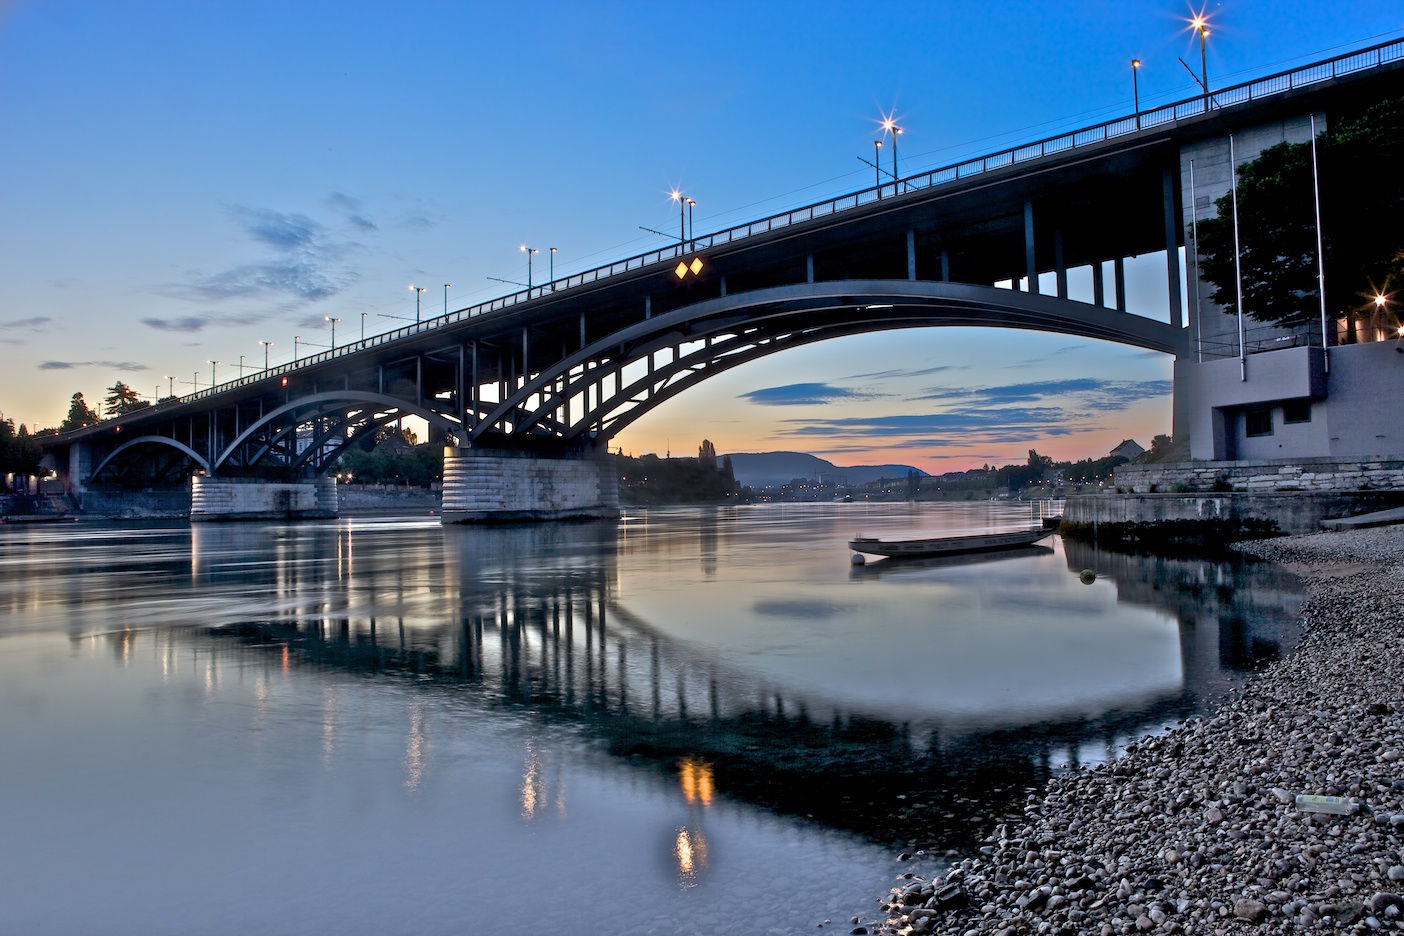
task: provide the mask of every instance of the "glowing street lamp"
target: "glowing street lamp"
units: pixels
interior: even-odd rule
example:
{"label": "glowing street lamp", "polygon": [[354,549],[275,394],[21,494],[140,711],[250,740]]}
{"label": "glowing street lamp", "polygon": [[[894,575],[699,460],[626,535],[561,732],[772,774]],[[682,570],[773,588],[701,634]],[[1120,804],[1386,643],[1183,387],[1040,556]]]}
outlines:
{"label": "glowing street lamp", "polygon": [[265,365],[264,369],[266,372],[269,368],[269,353],[268,349],[272,346],[273,342],[269,341],[260,340],[259,344],[265,347]]}
{"label": "glowing street lamp", "polygon": [[690,245],[695,244],[695,228],[693,224],[693,210],[697,204],[694,199],[687,198],[688,214],[688,235]]}
{"label": "glowing street lamp", "polygon": [[369,313],[365,312],[360,313],[361,327],[361,342],[364,342],[365,338],[365,322]]}
{"label": "glowing street lamp", "polygon": [[1142,63],[1140,59],[1132,59],[1131,64],[1133,71],[1133,101],[1134,107],[1136,128],[1140,129],[1139,95],[1138,90],[1138,73]]}
{"label": "glowing street lamp", "polygon": [[176,378],[170,375],[166,375],[166,379],[169,381],[168,396],[173,398],[175,396],[174,391],[174,382]]}
{"label": "glowing street lamp", "polygon": [[444,315],[447,316],[448,294],[451,285],[446,283],[444,286]]}
{"label": "glowing street lamp", "polygon": [[1201,74],[1200,83],[1206,99],[1206,112],[1208,107],[1208,100],[1209,86],[1207,80],[1207,62],[1205,41],[1209,31],[1207,27],[1207,19],[1202,11],[1190,20],[1191,28],[1199,34],[1201,50]]}
{"label": "glowing street lamp", "polygon": [[519,246],[520,251],[525,252],[528,257],[528,281],[527,286],[529,291],[532,287],[533,282],[532,277],[532,256],[541,252],[537,249],[531,248],[523,244]]}
{"label": "glowing street lamp", "polygon": [[328,316],[324,316],[325,320],[331,323],[331,348],[334,350],[336,346],[335,341],[335,330],[336,324],[343,320],[339,318]]}
{"label": "glowing street lamp", "polygon": [[898,194],[897,182],[899,178],[898,169],[897,136],[905,131],[895,123],[895,118],[891,116],[885,116],[882,122],[883,131],[892,135],[892,146],[893,168],[892,173],[894,180],[894,195]]}
{"label": "glowing street lamp", "polygon": [[882,188],[880,174],[880,149],[883,144],[881,140],[874,141],[875,151],[875,155],[873,163],[875,171],[875,185],[877,189],[877,198],[882,198]]}
{"label": "glowing street lamp", "polygon": [[685,198],[680,190],[675,189],[670,192],[670,199],[678,202],[680,213],[680,245],[686,245],[686,236],[685,213],[687,199]]}
{"label": "glowing street lamp", "polygon": [[557,251],[557,247],[549,247],[549,275],[552,291],[555,291],[554,278],[554,257]]}
{"label": "glowing street lamp", "polygon": [[424,287],[420,287],[412,285],[408,287],[416,292],[416,316],[415,320],[417,324],[421,321],[420,305],[421,294],[427,289]]}

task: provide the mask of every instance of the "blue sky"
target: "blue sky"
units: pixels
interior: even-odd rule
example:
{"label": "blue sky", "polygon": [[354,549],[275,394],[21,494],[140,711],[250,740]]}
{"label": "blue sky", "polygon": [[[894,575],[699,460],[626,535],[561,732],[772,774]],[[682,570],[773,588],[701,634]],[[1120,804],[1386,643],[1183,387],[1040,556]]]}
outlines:
{"label": "blue sky", "polygon": [[[556,274],[584,269],[665,243],[638,226],[669,230],[677,218],[667,192],[676,185],[697,200],[696,230],[714,229],[872,184],[868,156],[883,112],[900,116],[903,175],[1130,111],[1130,58],[1140,57],[1143,107],[1191,95],[1191,79],[1175,58],[1198,61],[1184,2],[992,3],[584,3],[126,2],[122,0],[29,0],[0,7],[0,410],[27,424],[56,425],[76,390],[93,402],[119,378],[145,394],[233,377],[245,365],[288,361],[294,344],[329,345],[328,316],[340,318],[337,341],[389,329],[414,313],[413,284],[425,285],[425,311],[466,305],[513,289],[489,278],[525,280],[522,244],[556,248]],[[1123,439],[1169,431],[1169,360],[1133,349],[1036,333],[942,329],[870,335],[804,348],[737,368],[662,407],[616,439],[626,451],[691,454],[705,435],[723,452],[800,449],[846,464],[897,461],[936,471],[1023,459],[1029,447],[1067,458],[1102,454]],[[1404,3],[1228,1],[1211,5],[1210,82],[1228,83],[1401,33]],[[1154,261],[1130,275],[1133,308],[1159,316]]]}

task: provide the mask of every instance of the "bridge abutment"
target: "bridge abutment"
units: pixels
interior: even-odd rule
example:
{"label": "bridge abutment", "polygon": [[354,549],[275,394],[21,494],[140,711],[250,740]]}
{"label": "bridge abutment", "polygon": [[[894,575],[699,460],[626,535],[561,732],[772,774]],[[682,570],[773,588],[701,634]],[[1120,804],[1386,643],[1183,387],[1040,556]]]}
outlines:
{"label": "bridge abutment", "polygon": [[306,480],[286,482],[249,478],[229,478],[197,475],[192,480],[190,519],[196,521],[335,518],[338,514],[337,483],[335,477],[329,476]]}
{"label": "bridge abutment", "polygon": [[586,519],[615,519],[620,516],[617,471],[613,457],[606,452],[586,452],[554,455],[498,449],[446,447],[445,452],[442,500],[442,520],[446,523],[480,523]]}

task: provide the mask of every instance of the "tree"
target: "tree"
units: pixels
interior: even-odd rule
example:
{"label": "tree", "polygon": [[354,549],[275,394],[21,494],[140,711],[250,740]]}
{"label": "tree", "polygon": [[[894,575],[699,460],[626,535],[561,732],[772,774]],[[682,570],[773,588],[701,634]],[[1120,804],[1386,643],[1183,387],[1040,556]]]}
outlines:
{"label": "tree", "polygon": [[8,451],[9,470],[14,472],[17,476],[36,477],[42,474],[41,462],[44,454],[42,449],[30,434],[26,426],[21,424],[16,434],[7,447]]}
{"label": "tree", "polygon": [[141,399],[138,393],[119,379],[112,387],[108,388],[108,394],[104,401],[106,410],[109,415],[120,415],[149,406],[148,402]]}
{"label": "tree", "polygon": [[73,393],[67,417],[59,426],[59,430],[65,432],[85,427],[97,422],[100,418],[97,413],[87,406],[82,393]]}
{"label": "tree", "polygon": [[[1404,99],[1390,99],[1359,113],[1342,113],[1328,132],[1318,136],[1317,153],[1327,308],[1334,317],[1373,304],[1373,296],[1404,285],[1404,231],[1397,223],[1404,210],[1404,176],[1397,168],[1404,160]],[[1245,316],[1289,328],[1319,321],[1320,306],[1311,143],[1283,143],[1265,150],[1257,159],[1238,167],[1238,236]],[[1217,216],[1198,222],[1202,276],[1216,287],[1213,298],[1229,314],[1237,314],[1237,284],[1233,231],[1233,200],[1231,192],[1216,201]]]}

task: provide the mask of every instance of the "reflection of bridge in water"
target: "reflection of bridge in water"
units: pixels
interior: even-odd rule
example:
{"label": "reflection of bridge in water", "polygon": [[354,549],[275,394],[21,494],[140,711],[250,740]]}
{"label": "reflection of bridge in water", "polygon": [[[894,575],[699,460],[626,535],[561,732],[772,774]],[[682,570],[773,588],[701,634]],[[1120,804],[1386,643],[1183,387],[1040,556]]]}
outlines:
{"label": "reflection of bridge in water", "polygon": [[[1185,677],[1183,690],[1094,718],[972,729],[957,723],[913,722],[891,712],[857,711],[827,699],[823,688],[798,691],[721,661],[704,646],[670,636],[627,610],[618,583],[618,531],[613,525],[547,526],[477,529],[443,528],[442,564],[414,554],[363,559],[356,552],[357,531],[343,527],[304,528],[289,547],[336,563],[278,562],[280,592],[296,599],[263,620],[238,625],[233,631],[252,644],[276,648],[302,663],[413,678],[417,684],[473,688],[477,701],[580,726],[618,756],[729,796],[854,830],[879,841],[968,846],[996,815],[1018,813],[1025,792],[1062,764],[1106,758],[1138,734],[1192,713],[1201,695],[1227,686],[1234,672],[1278,650],[1296,616],[1282,581],[1264,567],[1243,573],[1224,564],[1089,553],[1069,543],[1068,563],[1115,577],[1124,600],[1169,604],[1179,621]],[[258,535],[243,528],[194,528],[196,580],[224,575],[220,538]],[[704,522],[700,534],[700,562],[715,562],[717,530]]]}

